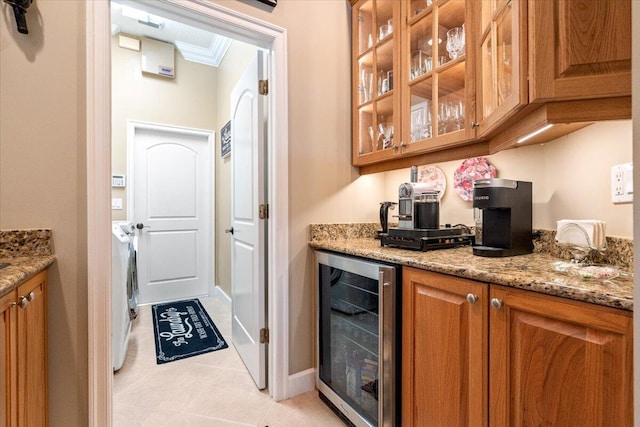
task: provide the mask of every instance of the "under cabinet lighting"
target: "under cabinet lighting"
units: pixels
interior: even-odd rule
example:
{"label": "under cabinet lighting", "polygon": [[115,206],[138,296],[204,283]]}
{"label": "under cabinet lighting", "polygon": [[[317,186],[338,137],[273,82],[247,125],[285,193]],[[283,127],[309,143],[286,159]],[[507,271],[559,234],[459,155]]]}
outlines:
{"label": "under cabinet lighting", "polygon": [[518,145],[519,144],[524,142],[546,131],[551,128],[554,124],[549,124],[532,132],[524,136],[517,140]]}

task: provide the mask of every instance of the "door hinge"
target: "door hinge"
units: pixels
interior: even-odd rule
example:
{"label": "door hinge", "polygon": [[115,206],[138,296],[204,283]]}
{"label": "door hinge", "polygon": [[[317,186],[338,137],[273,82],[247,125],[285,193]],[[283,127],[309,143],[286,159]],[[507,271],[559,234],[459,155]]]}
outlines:
{"label": "door hinge", "polygon": [[267,219],[269,216],[269,205],[267,204],[260,204],[259,207],[259,218],[262,219]]}
{"label": "door hinge", "polygon": [[264,79],[266,80],[259,80],[259,94],[263,95],[267,95],[268,93],[268,80]]}
{"label": "door hinge", "polygon": [[270,342],[269,341],[269,332],[268,328],[262,328],[260,331],[260,342],[261,344]]}

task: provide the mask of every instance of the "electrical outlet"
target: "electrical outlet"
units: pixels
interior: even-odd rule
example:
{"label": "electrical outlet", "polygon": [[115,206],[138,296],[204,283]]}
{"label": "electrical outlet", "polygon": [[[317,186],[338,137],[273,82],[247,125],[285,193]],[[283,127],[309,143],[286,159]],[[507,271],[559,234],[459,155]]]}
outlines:
{"label": "electrical outlet", "polygon": [[613,204],[624,203],[628,203],[633,202],[633,164],[631,163],[616,165],[611,167],[611,200]]}

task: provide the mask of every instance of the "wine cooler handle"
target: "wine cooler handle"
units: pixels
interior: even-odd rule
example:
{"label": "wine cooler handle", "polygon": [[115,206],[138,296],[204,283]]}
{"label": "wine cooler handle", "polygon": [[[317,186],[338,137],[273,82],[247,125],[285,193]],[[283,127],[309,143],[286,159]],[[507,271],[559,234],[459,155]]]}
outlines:
{"label": "wine cooler handle", "polygon": [[394,305],[394,294],[395,290],[392,281],[392,277],[385,277],[385,272],[395,274],[395,269],[380,268],[379,274],[379,315],[378,317],[379,329],[378,392],[378,422],[380,426],[391,425],[387,423],[394,417],[393,412],[394,398],[393,393],[395,380],[394,375],[395,340]]}

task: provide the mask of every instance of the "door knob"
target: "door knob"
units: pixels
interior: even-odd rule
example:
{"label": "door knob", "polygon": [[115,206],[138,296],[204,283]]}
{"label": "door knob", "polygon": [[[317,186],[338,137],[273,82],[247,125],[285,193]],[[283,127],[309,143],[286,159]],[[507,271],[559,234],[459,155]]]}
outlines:
{"label": "door knob", "polygon": [[229,233],[233,235],[234,234],[234,230],[232,226],[231,228],[223,230],[226,232],[224,233]]}
{"label": "door knob", "polygon": [[149,226],[147,226],[142,223],[138,223],[137,222],[136,227],[138,230],[142,230],[144,228],[152,228]]}

